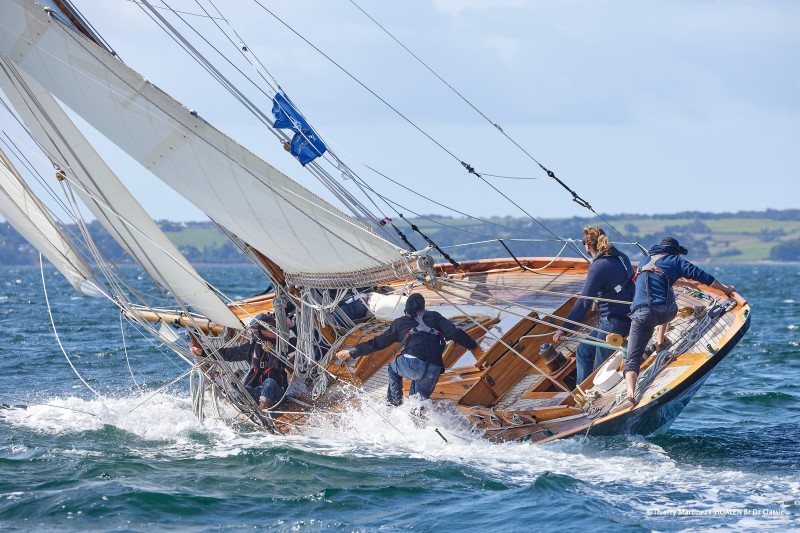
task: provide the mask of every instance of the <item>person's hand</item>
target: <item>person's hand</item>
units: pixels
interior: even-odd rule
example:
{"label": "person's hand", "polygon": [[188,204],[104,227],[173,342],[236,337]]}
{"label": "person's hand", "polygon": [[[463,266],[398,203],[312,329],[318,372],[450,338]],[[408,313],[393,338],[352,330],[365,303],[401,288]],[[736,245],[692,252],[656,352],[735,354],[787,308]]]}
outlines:
{"label": "person's hand", "polygon": [[344,349],[336,353],[336,358],[343,362],[347,362],[351,357],[349,350]]}
{"label": "person's hand", "polygon": [[560,330],[557,330],[553,335],[552,339],[554,345],[558,345],[563,339],[565,335],[564,331]]}
{"label": "person's hand", "polygon": [[732,285],[727,285],[724,290],[724,292],[726,296],[729,295],[735,291],[735,287]]}
{"label": "person's hand", "polygon": [[485,350],[479,345],[474,348],[470,350],[476,361],[480,359],[485,356]]}
{"label": "person's hand", "polygon": [[199,357],[203,355],[203,351],[202,347],[198,344],[193,343],[190,347],[190,351],[195,357]]}

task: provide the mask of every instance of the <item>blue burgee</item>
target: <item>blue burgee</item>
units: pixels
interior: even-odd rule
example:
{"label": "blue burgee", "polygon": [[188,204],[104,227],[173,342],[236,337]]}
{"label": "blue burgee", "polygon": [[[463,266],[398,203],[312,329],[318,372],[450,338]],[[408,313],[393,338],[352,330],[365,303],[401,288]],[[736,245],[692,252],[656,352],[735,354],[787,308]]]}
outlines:
{"label": "blue burgee", "polygon": [[290,145],[290,150],[303,166],[317,158],[325,152],[326,146],[289,100],[283,93],[277,93],[274,98],[272,112],[275,118],[274,127],[280,129],[291,129],[295,134]]}

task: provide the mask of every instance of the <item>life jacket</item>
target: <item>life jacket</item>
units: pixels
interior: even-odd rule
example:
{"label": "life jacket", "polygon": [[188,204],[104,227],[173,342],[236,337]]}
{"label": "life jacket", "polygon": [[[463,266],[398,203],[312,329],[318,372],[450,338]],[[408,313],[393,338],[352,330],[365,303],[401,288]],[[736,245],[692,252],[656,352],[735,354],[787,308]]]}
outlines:
{"label": "life jacket", "polygon": [[[245,384],[249,386],[261,386],[265,380],[271,377],[276,381],[283,386],[283,372],[281,372],[280,363],[279,359],[271,353],[272,348],[267,349],[262,343],[261,356],[256,356],[260,342],[253,347],[254,352],[251,358],[251,363],[250,376],[245,380]],[[277,370],[280,374],[280,376],[271,376],[273,370]],[[281,379],[276,379],[278,377]]]}
{"label": "life jacket", "polygon": [[663,270],[656,266],[656,263],[660,258],[670,254],[663,253],[650,256],[650,260],[645,265],[639,266],[633,278],[634,282],[641,273],[645,273],[645,287],[648,303],[648,307],[652,307],[649,288],[649,277],[647,274],[652,273],[659,276],[663,279],[668,290],[667,303],[669,303],[669,297],[671,284],[667,275]]}
{"label": "life jacket", "polygon": [[424,312],[416,313],[414,317],[417,323],[417,325],[406,333],[401,342],[403,349],[411,336],[418,333],[424,333],[434,335],[438,337],[440,344],[444,344],[444,337],[442,333],[436,329],[432,328],[425,324],[422,317],[423,317]]}

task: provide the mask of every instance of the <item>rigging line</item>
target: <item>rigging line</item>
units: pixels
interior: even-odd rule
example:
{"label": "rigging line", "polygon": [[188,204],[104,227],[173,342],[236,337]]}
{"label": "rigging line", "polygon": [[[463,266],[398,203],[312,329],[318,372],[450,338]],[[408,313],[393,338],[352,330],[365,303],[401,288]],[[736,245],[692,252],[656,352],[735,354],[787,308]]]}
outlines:
{"label": "rigging line", "polygon": [[501,241],[500,240],[508,242],[522,242],[545,243],[552,243],[559,242],[563,244],[563,241],[554,239],[532,239],[510,238],[493,238],[487,240],[442,246],[440,247],[446,249],[464,247]]}
{"label": "rigging line", "polygon": [[[198,31],[195,27],[190,24],[163,0],[162,0],[176,16],[179,19],[199,37],[212,49],[240,74],[263,95],[272,101],[272,98],[251,78],[246,74],[215,46]],[[249,63],[248,57],[244,54],[242,49],[234,43],[232,39],[224,31],[215,20],[213,22],[223,35],[238,51]],[[278,92],[276,87],[273,87],[270,81],[261,76],[263,80],[274,92]],[[197,2],[198,6],[205,11],[205,8]],[[201,53],[200,56],[204,61],[207,61]],[[225,21],[230,27],[230,24],[227,20],[223,18]],[[170,25],[169,28],[174,31],[174,27]],[[192,50],[197,50],[193,47],[192,45]],[[231,87],[236,87],[232,84],[231,82]],[[225,78],[226,82],[228,81],[226,76]],[[253,104],[256,109],[259,108]],[[246,46],[243,42],[242,46]],[[256,69],[256,73],[260,74]],[[210,66],[210,61],[207,62]],[[208,17],[213,19],[215,17]],[[264,117],[263,113],[260,114]],[[234,30],[234,33],[238,36]]]}
{"label": "rigging line", "polygon": [[[228,25],[244,47],[246,47],[246,50],[239,50],[242,52],[246,52],[250,55],[243,54],[250,63],[255,69],[258,74],[264,79],[271,88],[277,92],[276,88],[280,88],[279,84],[266,67],[255,54],[252,49],[248,46],[227,18],[223,16],[219,8],[214,3],[212,0],[207,0],[211,5]],[[265,79],[262,70],[270,78],[271,82]],[[249,58],[249,56],[253,58],[257,65],[253,65]],[[199,0],[195,1],[200,5]],[[204,9],[205,12],[208,12]]]}
{"label": "rigging line", "polygon": [[[248,46],[226,18],[226,22],[241,43],[241,46],[237,48],[242,56],[246,59],[261,77],[270,87],[276,94],[281,87],[269,71]],[[346,197],[349,201],[342,200],[343,204],[348,206],[355,213],[360,213],[366,219],[378,220],[365,206],[352,195],[347,192]],[[335,193],[334,184],[338,186],[335,189],[345,191],[347,190],[337,184],[329,173],[322,168],[315,160],[311,165],[311,169],[315,169],[321,174],[316,177]],[[341,160],[334,154],[330,148],[331,143],[327,141],[320,134],[320,138],[325,142],[328,147],[328,154],[319,154],[324,156],[323,159],[328,161],[333,165],[334,161],[330,161],[328,155],[335,160],[336,165],[340,171],[343,164]],[[370,196],[366,193],[361,185],[357,181],[356,184],[379,212],[381,211]],[[381,226],[383,225],[377,225],[391,240],[395,237]],[[222,15],[221,11],[217,7],[212,0],[208,0],[221,17]],[[227,34],[215,23],[220,30],[233,45],[236,46]],[[263,76],[261,69],[272,81],[272,83]],[[308,141],[305,132],[301,131],[299,133]],[[299,109],[295,110],[305,119],[305,117]],[[313,143],[308,143],[316,149]],[[207,12],[201,5],[202,11]],[[250,60],[251,55],[255,63]],[[199,0],[195,1],[200,5]],[[383,218],[387,218],[384,213]],[[288,134],[286,140],[288,143]],[[320,175],[324,176],[324,180]]]}
{"label": "rigging line", "polygon": [[[24,165],[28,171],[44,189],[53,200],[64,210],[67,215],[71,215],[71,214],[64,203],[55,193],[44,177],[31,165],[34,169],[27,168],[26,161],[30,164],[28,159],[8,134],[6,130],[1,130],[11,144],[11,146],[7,143],[5,139],[0,139],[14,157]],[[48,211],[52,213],[49,209]]]}
{"label": "rigging line", "polygon": [[554,180],[571,194],[574,202],[583,207],[587,208],[617,233],[624,238],[628,238],[618,230],[593,209],[590,204],[569,187],[550,170],[541,163],[513,138],[505,132],[501,126],[492,120],[427,64],[374,18],[363,9],[353,0],[348,0],[352,4],[422,65],[445,85],[454,93],[505,137],[509,141],[521,151],[544,171],[548,177]]}
{"label": "rigging line", "polygon": [[[204,14],[194,13],[186,11],[175,10],[174,8],[162,6],[155,5],[153,7],[159,9],[171,11],[175,13],[179,13],[203,18],[207,18],[215,20],[225,20],[224,18],[216,17],[209,15],[208,13]],[[129,2],[136,4],[143,5],[139,0],[126,0]]]}
{"label": "rigging line", "polygon": [[102,396],[85,381],[73,364],[69,356],[64,348],[58,333],[50,305],[45,279],[42,254],[40,252],[40,270],[44,294],[48,312],[54,335],[68,363],[75,374],[84,385],[100,399],[102,400]]}
{"label": "rigging line", "polygon": [[131,413],[149,401],[169,387],[188,376],[193,370],[193,368],[191,368],[183,373],[175,379],[162,387],[158,389],[150,396],[143,401],[128,412],[129,414]]}
{"label": "rigging line", "polygon": [[[362,163],[367,168],[378,175],[388,180],[406,190],[434,204],[471,219],[500,228],[532,235],[539,236],[542,234],[535,233],[518,228],[514,228],[493,222],[489,220],[473,216],[441,203],[416,191],[405,185],[391,178],[385,174],[366,164]],[[368,188],[375,194],[386,200],[387,199],[367,185]],[[411,211],[409,208],[405,210]],[[481,235],[487,237],[487,235]]]}
{"label": "rigging line", "polygon": [[568,297],[575,297],[581,299],[591,300],[595,302],[600,302],[626,304],[630,304],[633,302],[591,296],[572,293],[565,293],[559,292],[520,286],[471,282],[467,280],[460,280],[452,277],[448,282],[455,285],[463,285],[471,289],[478,286],[499,289],[497,290],[510,289],[557,296]]}
{"label": "rigging line", "polygon": [[86,411],[69,407],[56,405],[49,403],[44,403],[32,402],[24,398],[19,397],[10,395],[3,393],[5,397],[10,398],[15,401],[23,404],[27,407],[28,406],[36,406],[56,408],[61,409],[68,410],[80,413],[85,414],[98,418],[102,418],[102,415],[93,413]]}
{"label": "rigging line", "polygon": [[[221,27],[218,23],[214,22],[216,26],[225,37],[250,64],[261,78],[275,93],[279,92],[280,88],[279,84],[264,66],[262,62],[259,60],[226,18],[222,17],[236,37],[239,39],[241,45],[237,46],[226,32]],[[370,217],[376,220],[378,219],[351,195],[346,196],[351,201],[342,200],[343,204],[347,205],[356,213],[360,212],[363,215],[367,215],[365,218],[369,219]],[[337,194],[332,187],[335,182],[330,174],[326,171],[317,163],[313,161],[312,168],[317,170],[325,179],[318,175],[314,175],[335,194]],[[221,52],[212,45],[195,29],[184,20],[180,19],[186,24],[219,54],[222,55]],[[221,10],[210,0],[208,0],[221,17],[222,15]],[[316,148],[306,136],[305,132],[301,131],[299,133],[307,140],[312,147]],[[209,12],[201,5],[199,0],[195,0],[199,7],[206,13]],[[335,160],[341,165],[341,161],[328,149],[328,151]],[[241,70],[237,68],[240,73],[254,85],[256,84],[245,75]],[[270,81],[263,75],[259,67],[269,76]],[[264,91],[257,87],[261,93],[270,98]],[[265,124],[275,131],[272,123]],[[299,114],[305,118],[300,110],[296,109]],[[288,142],[288,135],[286,135],[285,142]],[[330,144],[320,136],[327,145]],[[250,60],[251,55],[256,62]],[[223,54],[223,58],[230,62]],[[328,160],[325,156],[323,159]],[[275,103],[274,99],[271,100]],[[325,155],[320,153],[319,155]]]}
{"label": "rigging line", "polygon": [[[280,88],[278,82],[257,58],[251,49],[226,17],[224,17],[219,9],[212,0],[207,0],[210,4],[217,12],[240,42],[238,47],[229,36],[215,20],[213,21],[215,25],[251,66],[262,80],[275,92]],[[208,12],[202,5],[199,0],[194,0],[206,15]],[[264,72],[270,78],[269,80],[264,76]]]}
{"label": "rigging line", "polygon": [[[21,89],[26,91],[29,97],[28,105],[34,104],[38,112],[32,110],[35,116],[42,115],[43,121],[37,118],[42,128],[51,140],[54,146],[63,145],[72,156],[72,159],[78,162],[87,177],[93,181],[91,172],[85,168],[82,162],[72,150],[70,143],[62,136],[60,131],[51,120],[47,112],[40,104],[38,99],[22,78],[18,78],[18,84]],[[85,193],[89,197],[100,207],[105,207],[102,211],[103,213],[110,212],[129,227],[134,227],[131,223],[126,220],[106,203],[105,199],[98,199],[95,195],[88,191],[81,184],[73,184]],[[116,230],[117,235],[121,238],[124,245],[131,249],[137,249],[147,257],[148,262],[153,270],[158,274],[158,269],[147,255],[145,251],[138,246],[132,246],[120,231]],[[179,261],[137,228],[133,228],[174,261],[178,265],[183,266]],[[59,158],[54,155],[50,155],[51,159],[60,159],[62,164],[71,169],[71,167],[65,163],[69,160],[63,152],[59,151]],[[67,211],[77,216],[79,212],[77,205],[73,200],[71,209]],[[169,288],[169,284],[165,282],[164,276],[159,274],[160,281]],[[94,250],[93,256],[99,261],[99,250]],[[87,235],[83,235],[87,244],[92,240]],[[102,193],[102,189],[94,182],[95,187]],[[61,139],[61,142],[57,142],[54,137]],[[208,285],[206,281],[199,278],[202,282]],[[183,270],[191,274],[184,266]],[[69,184],[71,180],[65,176]],[[71,193],[67,194],[65,190],[65,194],[69,197]],[[90,253],[93,251],[90,246]],[[162,292],[163,296],[167,296]]]}
{"label": "rigging line", "polygon": [[[309,220],[314,223],[324,232],[350,248],[368,258],[373,259],[371,256],[340,235],[328,229],[321,223],[299,209],[297,204],[291,201],[285,196],[279,193],[278,190],[248,168],[231,158],[228,154],[196,134],[195,138],[205,142],[215,151],[251,176],[278,197],[294,207]],[[362,224],[349,217],[343,217],[337,214],[337,218],[362,231],[374,236],[374,232]],[[328,214],[332,214],[330,210],[332,206],[326,202],[327,206],[318,204],[307,198],[302,198],[304,202],[320,209],[324,209]],[[175,128],[170,123],[151,113],[137,103],[135,105],[155,119],[160,120],[170,127]],[[71,34],[67,33],[73,40],[89,54],[96,58],[93,52]],[[181,124],[179,120],[147,98],[147,102],[160,110],[173,120]],[[85,72],[71,67],[77,72],[84,74],[88,78],[105,87],[102,83]],[[133,90],[121,77],[116,77]],[[378,267],[383,265],[379,262]]]}
{"label": "rigging line", "polygon": [[518,177],[508,176],[489,174],[481,172],[481,175],[491,177],[503,179],[516,180],[538,180],[547,179],[544,177]]}
{"label": "rigging line", "polygon": [[[154,10],[147,0],[142,0],[142,5],[148,7],[152,12],[151,18],[166,32],[217,81],[263,124],[270,127],[269,121],[265,114],[218,69],[171,24],[167,20]],[[176,14],[176,17],[180,20],[221,56],[258,90],[267,96],[260,87],[245,74],[183,18]]]}
{"label": "rigging line", "polygon": [[[556,177],[554,173],[546,168],[511,137],[496,123],[493,121],[444,79],[435,71],[423,61],[375,19],[365,11],[353,0],[348,0],[398,44],[410,54],[421,64],[437,78],[449,88],[468,105],[495,128],[533,161],[543,170],[547,173],[550,178],[554,179],[573,194],[573,200],[586,207],[591,208],[588,204]],[[582,200],[579,203],[578,199]]]}
{"label": "rigging line", "polygon": [[[562,325],[555,324],[536,318],[523,315],[513,311],[507,310],[491,304],[484,300],[480,300],[470,297],[463,297],[466,301],[487,306],[499,310],[521,317],[538,324],[548,326],[570,333],[574,333],[579,337],[581,336],[579,332],[563,326],[564,322],[577,326],[586,326],[583,322],[574,321],[558,316],[552,313],[548,313],[540,309],[522,304],[518,302],[502,299],[489,293],[481,292],[474,288],[471,293],[480,296],[484,296],[488,299],[526,309],[537,313],[548,318],[558,319]],[[444,285],[453,285],[457,291],[460,288],[450,280],[439,280]],[[613,332],[602,330],[591,326],[587,326],[592,329],[608,334]],[[458,295],[454,293],[447,293],[456,296]]]}
{"label": "rigging line", "polygon": [[458,162],[462,162],[459,158],[411,120],[405,115],[348,71],[306,38],[290,26],[265,6],[258,0],[252,0],[259,6],[290,31],[310,46],[345,74],[389,108],[410,125]]}
{"label": "rigging line", "polygon": [[119,315],[120,319],[120,329],[123,347],[126,363],[128,367],[131,377],[138,391],[141,393],[142,389],[138,383],[135,377],[131,366],[130,361],[128,354],[125,334],[124,329],[124,314],[121,310]]}
{"label": "rigging line", "polygon": [[[502,337],[498,337],[496,333],[488,329],[480,322],[471,317],[468,313],[464,312],[458,305],[454,303],[445,296],[442,297],[459,311],[470,319],[474,324],[478,326],[484,331],[486,335],[490,335],[495,338],[497,342],[501,343],[505,348],[514,354],[540,373],[544,377],[552,382],[552,383],[572,397],[577,401],[578,399],[572,391],[568,389],[560,382],[554,378],[547,372],[543,370],[532,361],[525,357],[514,347],[505,342]],[[447,291],[439,291],[443,292]]]}

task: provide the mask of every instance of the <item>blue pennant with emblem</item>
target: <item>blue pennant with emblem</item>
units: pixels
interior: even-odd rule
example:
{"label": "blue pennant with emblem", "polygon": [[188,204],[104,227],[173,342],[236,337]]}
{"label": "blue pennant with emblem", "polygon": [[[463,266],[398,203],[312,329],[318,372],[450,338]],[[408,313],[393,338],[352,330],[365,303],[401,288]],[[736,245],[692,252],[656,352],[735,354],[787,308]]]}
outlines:
{"label": "blue pennant with emblem", "polygon": [[275,118],[274,127],[280,129],[291,129],[295,134],[290,144],[290,151],[300,162],[304,166],[323,154],[326,150],[326,146],[307,122],[283,93],[277,93],[274,98],[272,112]]}

